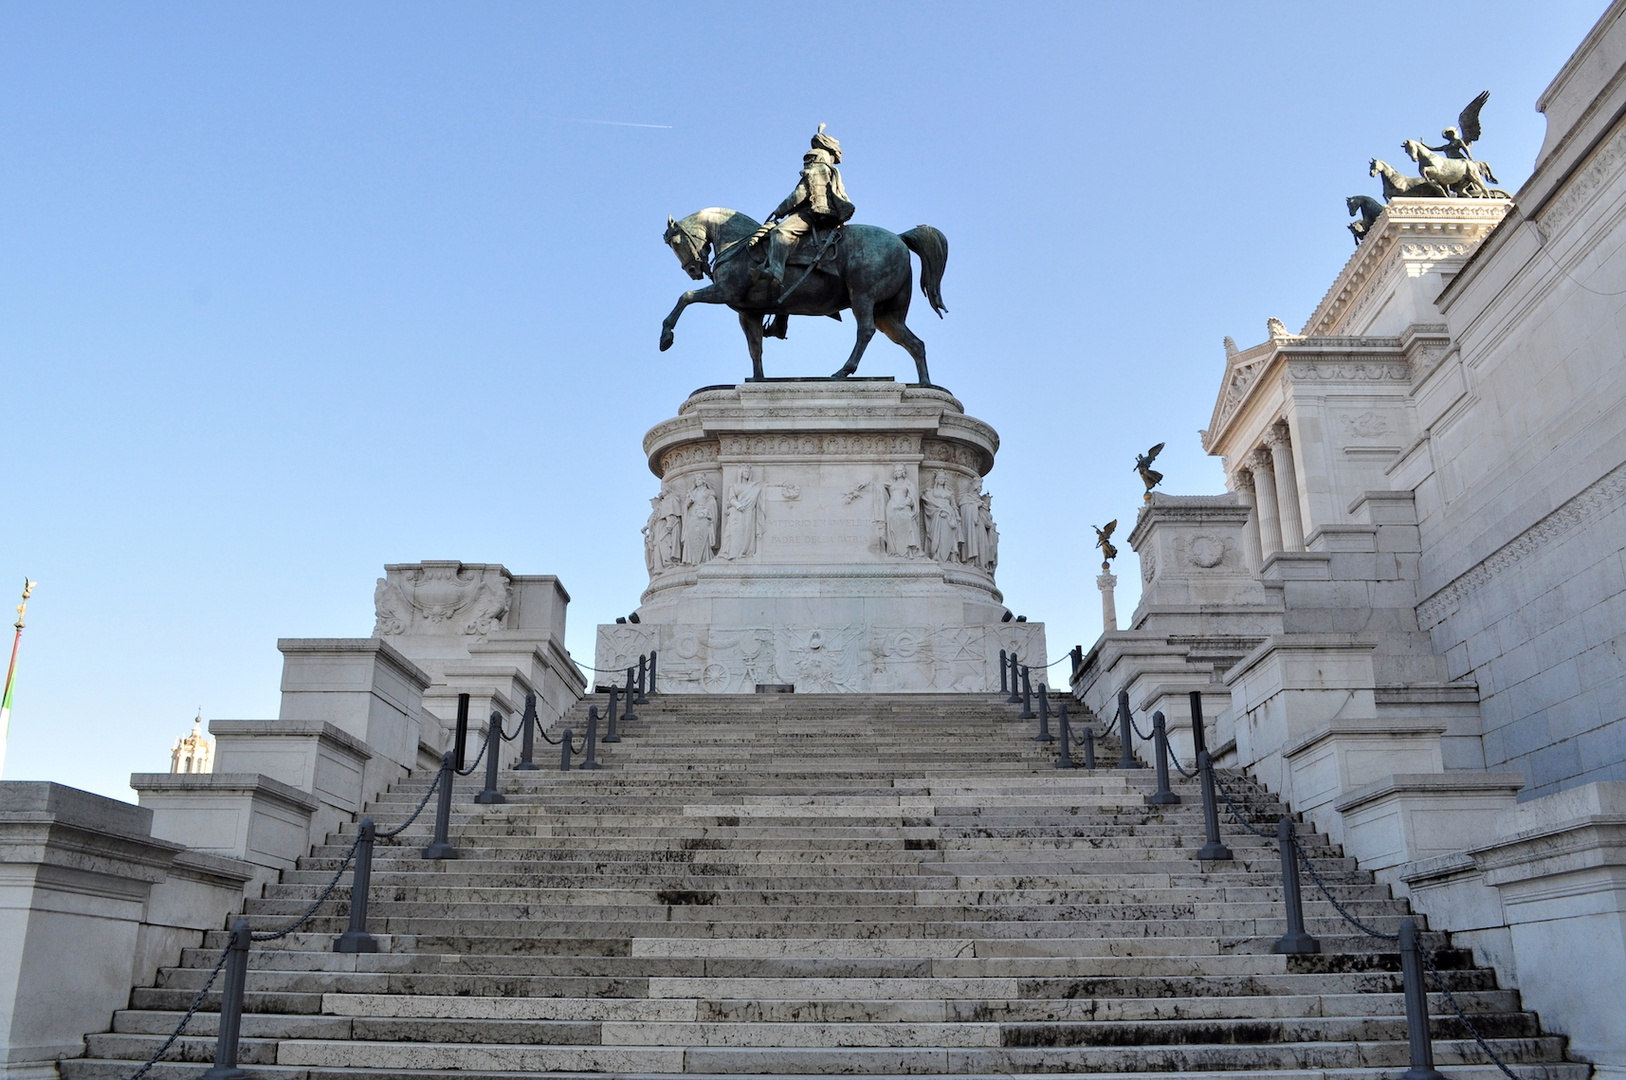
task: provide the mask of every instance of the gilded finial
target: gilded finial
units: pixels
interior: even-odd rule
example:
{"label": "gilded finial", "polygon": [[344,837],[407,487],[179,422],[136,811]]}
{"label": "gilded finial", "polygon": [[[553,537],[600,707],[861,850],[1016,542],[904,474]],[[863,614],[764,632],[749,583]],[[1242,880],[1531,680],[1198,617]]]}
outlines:
{"label": "gilded finial", "polygon": [[17,620],[14,624],[15,629],[20,631],[25,625],[24,621],[27,602],[31,595],[32,591],[38,583],[25,577],[25,583],[22,593],[22,601],[17,607]]}

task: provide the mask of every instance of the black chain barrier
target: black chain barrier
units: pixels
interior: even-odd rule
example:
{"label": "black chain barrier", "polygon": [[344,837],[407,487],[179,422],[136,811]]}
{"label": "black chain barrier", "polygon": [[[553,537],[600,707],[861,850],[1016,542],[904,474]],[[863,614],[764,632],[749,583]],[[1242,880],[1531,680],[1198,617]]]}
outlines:
{"label": "black chain barrier", "polygon": [[478,768],[485,753],[489,740],[482,740],[480,750],[475,759],[466,769],[456,770],[452,770],[459,776],[466,776],[470,775]]}
{"label": "black chain barrier", "polygon": [[[1418,956],[1438,987],[1442,996],[1474,1041],[1496,1067],[1510,1080],[1519,1080],[1517,1074],[1512,1071],[1479,1033],[1451,991],[1437,967],[1432,953],[1418,939],[1416,943]],[[1402,934],[1386,934],[1367,925],[1357,918],[1337,899],[1299,843],[1292,845],[1298,862],[1339,916],[1366,936],[1391,943],[1402,944]],[[1244,817],[1216,774],[1214,786],[1237,822],[1254,835],[1270,839],[1268,834],[1256,828]],[[1425,1014],[1423,1040],[1428,1040]]]}
{"label": "black chain barrier", "polygon": [[1242,814],[1219,778],[1217,771],[1213,771],[1215,789],[1227,806],[1237,822],[1254,835],[1269,840],[1275,837],[1271,834],[1260,830],[1250,823]]}
{"label": "black chain barrier", "polygon": [[264,942],[276,940],[286,937],[310,920],[315,914],[317,910],[329,897],[336,888],[341,878],[352,862],[361,841],[360,833],[350,847],[330,882],[311,905],[292,923],[277,931],[254,932],[251,936],[251,941]]}
{"label": "black chain barrier", "polygon": [[[206,981],[194,997],[185,1013],[170,1036],[128,1080],[141,1080],[163,1057],[184,1033],[227,963],[232,947],[229,943],[222,950]],[[250,938],[252,942],[269,942],[287,937],[311,920],[323,903],[329,899],[353,861],[363,837],[359,834],[343,858],[339,867],[313,903],[291,923],[278,930],[251,933]],[[376,832],[377,838],[390,839],[400,834],[413,824],[440,785],[439,771],[422,799],[409,817],[394,829]]]}
{"label": "black chain barrier", "polygon": [[155,1052],[128,1080],[137,1080],[146,1075],[182,1035],[226,964],[230,949],[229,945],[222,948],[219,958],[205,983],[198,991],[178,1025],[169,1037]]}
{"label": "black chain barrier", "polygon": [[1182,766],[1171,744],[1165,736],[1165,749],[1169,761],[1180,775],[1186,779],[1196,779],[1199,775],[1199,771],[1195,768],[1189,771]]}
{"label": "black chain barrier", "polygon": [[437,769],[435,778],[430,785],[423,798],[408,818],[394,829],[386,831],[379,831],[375,834],[378,839],[392,839],[402,833],[414,822],[435,793],[439,786],[442,774]]}
{"label": "black chain barrier", "polygon": [[1154,737],[1153,733],[1142,731],[1139,726],[1133,719],[1132,713],[1129,713],[1131,726],[1137,735],[1144,741],[1152,741]]}

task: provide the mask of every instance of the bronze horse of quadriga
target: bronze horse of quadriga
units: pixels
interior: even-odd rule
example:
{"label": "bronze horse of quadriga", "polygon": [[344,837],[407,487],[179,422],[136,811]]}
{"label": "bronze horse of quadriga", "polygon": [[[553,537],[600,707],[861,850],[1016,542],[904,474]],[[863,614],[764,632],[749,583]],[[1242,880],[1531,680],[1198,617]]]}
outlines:
{"label": "bronze horse of quadriga", "polygon": [[920,385],[930,385],[924,344],[906,325],[912,283],[911,250],[921,259],[921,291],[940,318],[946,310],[939,290],[947,258],[947,240],[939,230],[924,224],[901,234],[868,225],[845,225],[833,239],[826,233],[808,241],[816,250],[828,242],[834,274],[805,265],[790,265],[781,286],[759,280],[751,265],[760,259],[760,249],[749,244],[760,224],[739,211],[710,207],[668,224],[663,238],[693,280],[712,278],[712,284],[684,292],[662,325],[660,347],[663,352],[673,345],[675,327],[684,309],[692,303],[725,304],[737,312],[752,360],[754,378],[763,378],[762,349],[764,334],[782,336],[787,315],[818,315],[838,317],[843,308],[852,310],[857,326],[856,343],[847,361],[832,377],[841,379],[855,373],[868,344],[878,328],[914,358]]}

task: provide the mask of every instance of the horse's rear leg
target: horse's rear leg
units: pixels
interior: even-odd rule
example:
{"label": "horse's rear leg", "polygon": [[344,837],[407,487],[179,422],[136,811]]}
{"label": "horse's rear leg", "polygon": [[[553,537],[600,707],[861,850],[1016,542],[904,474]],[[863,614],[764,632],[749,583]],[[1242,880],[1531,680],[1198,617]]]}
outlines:
{"label": "horse's rear leg", "polygon": [[906,327],[902,314],[893,312],[877,311],[875,318],[876,326],[894,342],[907,350],[916,363],[920,385],[930,385],[924,343]]}
{"label": "horse's rear leg", "polygon": [[857,323],[857,334],[854,348],[846,364],[833,374],[832,378],[844,378],[854,374],[867,347],[877,328],[874,316],[874,302],[867,297],[854,296],[850,307]]}
{"label": "horse's rear leg", "polygon": [[740,312],[738,318],[747,340],[748,348],[753,364],[753,378],[764,379],[762,360],[764,329],[761,316]]}

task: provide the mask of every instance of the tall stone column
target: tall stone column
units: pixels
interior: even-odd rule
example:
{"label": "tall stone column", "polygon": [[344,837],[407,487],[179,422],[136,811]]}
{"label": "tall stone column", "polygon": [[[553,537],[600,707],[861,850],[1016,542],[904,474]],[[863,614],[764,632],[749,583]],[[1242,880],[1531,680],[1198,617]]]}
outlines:
{"label": "tall stone column", "polygon": [[1262,565],[1261,536],[1253,473],[1244,465],[1232,476],[1232,486],[1242,504],[1249,507],[1251,511],[1244,527],[1244,555],[1248,567],[1257,573]]}
{"label": "tall stone column", "polygon": [[1275,476],[1272,470],[1271,455],[1267,449],[1254,450],[1248,461],[1255,491],[1255,512],[1260,544],[1260,566],[1267,559],[1282,549],[1282,534],[1277,505]]}
{"label": "tall stone column", "polygon": [[1304,534],[1290,440],[1285,424],[1279,424],[1266,431],[1265,439],[1272,461],[1283,549],[1290,552],[1304,551]]}
{"label": "tall stone column", "polygon": [[1115,604],[1115,587],[1117,580],[1116,576],[1105,570],[1097,578],[1097,585],[1101,592],[1102,604],[1103,632],[1115,632],[1118,628]]}

